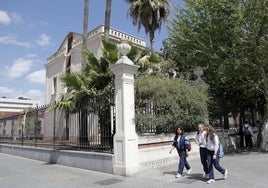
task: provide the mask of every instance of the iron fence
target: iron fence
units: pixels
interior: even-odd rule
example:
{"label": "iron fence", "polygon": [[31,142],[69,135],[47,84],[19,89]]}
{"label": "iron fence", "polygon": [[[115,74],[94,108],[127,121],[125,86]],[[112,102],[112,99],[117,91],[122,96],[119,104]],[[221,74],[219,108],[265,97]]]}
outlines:
{"label": "iron fence", "polygon": [[135,116],[136,130],[139,135],[157,134],[164,133],[173,133],[175,129],[176,131],[176,126],[173,121],[174,121],[174,117],[172,115],[168,106],[164,104],[160,104],[156,101],[145,99],[136,99],[135,102]]}
{"label": "iron fence", "polygon": [[73,113],[66,111],[52,108],[53,105],[46,105],[32,109],[25,110],[24,112],[7,117],[0,118],[0,143],[27,146],[42,147],[63,150],[78,150],[82,151],[113,152],[113,136],[115,132],[115,120],[114,97],[113,90],[96,95],[91,95],[85,103],[86,108],[80,108],[77,112]]}

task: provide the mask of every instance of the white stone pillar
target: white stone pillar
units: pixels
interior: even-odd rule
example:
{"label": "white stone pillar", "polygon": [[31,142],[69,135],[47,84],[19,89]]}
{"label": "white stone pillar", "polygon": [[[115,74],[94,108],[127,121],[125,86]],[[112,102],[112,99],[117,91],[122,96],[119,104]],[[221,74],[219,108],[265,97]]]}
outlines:
{"label": "white stone pillar", "polygon": [[123,55],[116,63],[116,64],[110,67],[111,71],[115,74],[115,96],[116,118],[116,132],[114,136],[114,166],[113,173],[118,175],[129,176],[134,174],[138,172],[139,168],[138,159],[138,143],[137,136],[135,128],[135,124],[134,117],[135,119],[134,96],[134,74],[137,72],[138,66],[134,65],[132,61],[125,55],[130,51],[130,46],[124,43],[119,45],[118,44],[119,51]]}

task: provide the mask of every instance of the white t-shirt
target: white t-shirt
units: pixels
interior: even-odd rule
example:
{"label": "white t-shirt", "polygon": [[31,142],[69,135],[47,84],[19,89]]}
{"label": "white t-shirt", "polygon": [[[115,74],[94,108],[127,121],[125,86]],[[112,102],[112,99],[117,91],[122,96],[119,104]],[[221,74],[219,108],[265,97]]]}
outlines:
{"label": "white t-shirt", "polygon": [[202,131],[204,132],[200,132],[197,134],[196,135],[195,139],[196,143],[200,146],[198,147],[202,147],[205,148],[206,146],[206,131]]}
{"label": "white t-shirt", "polygon": [[180,143],[181,135],[179,135],[177,139],[178,147],[179,150],[180,148]]}
{"label": "white t-shirt", "polygon": [[219,146],[219,138],[215,133],[214,136],[215,134],[214,139],[214,143],[211,141],[210,136],[211,135],[208,135],[207,142],[207,144],[206,145],[208,150],[212,151],[216,151],[217,153]]}

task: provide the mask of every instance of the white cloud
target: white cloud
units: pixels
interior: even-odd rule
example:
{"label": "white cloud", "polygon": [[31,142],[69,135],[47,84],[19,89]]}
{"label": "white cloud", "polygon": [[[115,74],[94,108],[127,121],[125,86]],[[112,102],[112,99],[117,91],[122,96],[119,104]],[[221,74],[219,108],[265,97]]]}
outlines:
{"label": "white cloud", "polygon": [[32,100],[38,101],[38,105],[40,106],[40,105],[44,104],[44,100],[45,96],[44,97],[44,92],[43,92],[39,90],[29,90],[27,91],[23,94],[27,97],[25,98],[30,98]]}
{"label": "white cloud", "polygon": [[13,12],[9,13],[5,11],[1,10],[0,11],[0,24],[7,25],[11,24],[12,22],[14,23],[18,23],[22,21],[22,16],[17,12]]}
{"label": "white cloud", "polygon": [[43,33],[43,35],[42,33],[36,41],[37,44],[41,46],[46,46],[50,44],[50,38],[47,34]]}
{"label": "white cloud", "polygon": [[17,40],[15,36],[10,34],[11,35],[1,36],[0,37],[0,43],[7,44],[11,44],[19,46],[23,46],[28,48],[32,46],[32,44],[28,42],[22,42]]}
{"label": "white cloud", "polygon": [[[4,94],[3,97],[5,94],[10,94],[14,92],[16,90],[12,89],[2,86],[0,86],[0,93],[3,94]],[[1,97],[2,97],[2,96],[1,96]]]}
{"label": "white cloud", "polygon": [[11,22],[17,23],[20,23],[22,20],[22,16],[17,12],[13,12],[10,14]]}
{"label": "white cloud", "polygon": [[43,70],[39,70],[32,73],[27,76],[27,79],[31,82],[41,84],[45,84],[45,75],[46,73],[44,69]]}
{"label": "white cloud", "polygon": [[26,58],[20,58],[16,59],[10,67],[7,67],[7,72],[6,70],[7,76],[8,78],[13,79],[21,77],[22,75],[30,71],[31,67],[33,63],[34,59]]}
{"label": "white cloud", "polygon": [[39,56],[36,54],[28,54],[24,57],[29,58],[35,58]]}
{"label": "white cloud", "polygon": [[18,90],[10,88],[8,88],[4,86],[0,86],[0,91],[1,95],[0,97],[6,97],[12,99],[18,99],[20,97],[28,98],[32,100],[37,101],[39,106],[44,104],[44,98],[45,100],[44,92],[37,90],[31,89],[27,91]]}
{"label": "white cloud", "polygon": [[6,11],[0,10],[0,24],[7,25],[9,25],[11,23],[11,19],[8,15]]}

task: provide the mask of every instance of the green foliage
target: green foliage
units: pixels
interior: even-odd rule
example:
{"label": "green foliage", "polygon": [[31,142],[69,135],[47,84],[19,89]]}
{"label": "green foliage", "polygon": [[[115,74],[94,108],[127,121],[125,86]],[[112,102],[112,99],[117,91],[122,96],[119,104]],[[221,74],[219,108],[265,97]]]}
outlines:
{"label": "green foliage", "polygon": [[145,75],[136,79],[135,85],[136,91],[135,90],[136,112],[136,123],[138,132],[143,133],[151,129],[155,130],[157,133],[168,132],[173,132],[179,126],[183,126],[187,130],[193,130],[196,125],[200,122],[205,122],[207,115],[207,100],[208,100],[205,86],[186,81],[179,78],[173,79],[169,79],[162,76],[151,76]]}
{"label": "green foliage", "polygon": [[25,124],[25,129],[26,133],[23,133],[28,136],[29,135],[32,133],[36,133],[39,128],[39,130],[42,128],[38,127],[39,125],[39,120],[37,116],[37,112],[36,111],[32,111],[28,113],[27,112]]}
{"label": "green foliage", "polygon": [[161,28],[163,21],[164,23],[167,19],[169,14],[169,10],[170,4],[167,0],[152,0],[148,1],[140,0],[126,0],[126,2],[130,3],[129,14],[132,17],[132,21],[134,25],[138,27],[138,31],[143,27],[147,35],[148,33],[149,35],[151,48],[151,52],[153,52],[154,51],[153,46],[153,42],[155,37],[154,34],[156,30]]}
{"label": "green foliage", "polygon": [[185,6],[179,10],[176,16],[173,20],[169,32],[170,36],[164,43],[165,47],[164,49],[165,57],[170,58],[176,62],[176,69],[186,77],[193,72],[192,70],[197,66],[201,66],[204,71],[203,79],[209,86],[209,93],[213,101],[210,101],[210,115],[215,116],[220,116],[246,108],[256,108],[256,103],[258,103],[258,109],[268,104],[256,102],[258,101],[268,101],[267,62],[267,53],[264,49],[268,49],[268,8],[267,10],[268,2],[267,0],[256,1],[258,0],[249,1],[239,0],[235,1],[221,0],[217,1],[203,0],[185,0]]}

